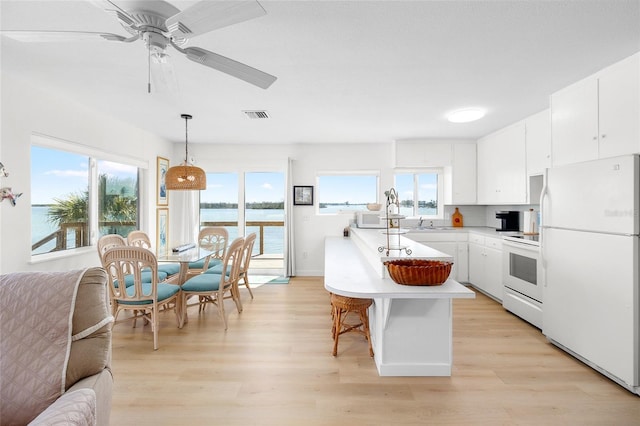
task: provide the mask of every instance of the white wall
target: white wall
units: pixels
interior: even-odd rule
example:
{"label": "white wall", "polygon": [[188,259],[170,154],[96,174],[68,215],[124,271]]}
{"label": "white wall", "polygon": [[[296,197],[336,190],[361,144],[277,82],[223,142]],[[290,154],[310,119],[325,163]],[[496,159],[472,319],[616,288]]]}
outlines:
{"label": "white wall", "polygon": [[[380,200],[384,191],[392,186],[393,181],[392,162],[393,143],[327,145],[323,144],[240,145],[226,145],[222,144],[206,145],[190,145],[190,154],[196,159],[197,165],[208,171],[219,171],[224,172],[248,170],[257,171],[270,171],[277,170],[286,172],[287,158],[293,159],[293,181],[290,185],[309,185],[316,186],[316,176],[318,172],[337,171],[380,171]],[[300,276],[312,276],[323,275],[324,267],[324,238],[329,235],[342,235],[343,228],[348,225],[352,215],[317,215],[315,206],[295,206],[291,213],[295,231],[296,265],[296,274]]]}
{"label": "white wall", "polygon": [[149,195],[143,200],[142,215],[143,229],[155,233],[155,187],[156,155],[169,157],[173,150],[172,144],[149,133],[117,120],[104,116],[57,94],[37,89],[19,78],[2,73],[0,77],[1,89],[1,106],[0,161],[10,170],[10,177],[2,179],[2,186],[12,186],[15,192],[24,192],[14,208],[8,201],[0,203],[0,273],[30,270],[64,270],[100,265],[95,247],[80,249],[72,256],[66,255],[55,258],[45,255],[46,261],[31,262],[31,243],[30,150],[31,138],[34,133],[45,135],[70,142],[89,146],[99,150],[148,162],[149,168],[142,181],[142,192]]}

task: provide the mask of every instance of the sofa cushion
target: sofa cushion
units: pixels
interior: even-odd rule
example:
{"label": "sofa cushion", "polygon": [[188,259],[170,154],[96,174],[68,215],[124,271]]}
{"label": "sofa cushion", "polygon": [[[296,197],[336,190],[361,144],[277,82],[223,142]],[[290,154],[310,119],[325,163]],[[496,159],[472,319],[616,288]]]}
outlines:
{"label": "sofa cushion", "polygon": [[29,426],[49,426],[53,425],[80,426],[97,425],[96,412],[96,393],[91,389],[86,388],[65,393],[30,423]]}
{"label": "sofa cushion", "polygon": [[67,272],[24,272],[12,273],[0,276],[0,374],[2,381],[0,388],[0,411],[2,415],[2,424],[27,424],[56,400],[65,390],[67,360],[71,344],[73,307],[80,281],[84,271],[69,271]]}
{"label": "sofa cushion", "polygon": [[67,369],[66,384],[66,390],[80,379],[100,372],[105,368],[110,367],[112,318],[110,313],[106,287],[107,277],[106,271],[101,268],[90,268],[84,273],[78,288],[72,322],[72,342]]}

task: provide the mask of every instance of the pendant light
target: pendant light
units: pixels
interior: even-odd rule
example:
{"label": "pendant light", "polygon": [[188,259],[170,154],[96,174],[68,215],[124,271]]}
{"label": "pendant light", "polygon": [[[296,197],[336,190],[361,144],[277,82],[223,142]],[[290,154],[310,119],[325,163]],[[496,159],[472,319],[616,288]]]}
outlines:
{"label": "pendant light", "polygon": [[193,116],[186,114],[181,114],[181,118],[185,119],[185,162],[178,166],[170,167],[165,175],[166,190],[202,190],[206,189],[206,173],[200,168],[189,164],[188,159],[188,122]]}

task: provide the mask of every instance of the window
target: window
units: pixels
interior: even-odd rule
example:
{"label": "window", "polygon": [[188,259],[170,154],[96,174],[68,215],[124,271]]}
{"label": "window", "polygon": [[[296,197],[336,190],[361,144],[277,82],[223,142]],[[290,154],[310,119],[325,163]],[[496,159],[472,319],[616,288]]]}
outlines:
{"label": "window", "polygon": [[395,174],[395,188],[399,198],[400,204],[400,214],[407,216],[430,218],[443,218],[442,194],[443,190],[443,178],[441,170],[424,170],[417,172],[403,172]]}
{"label": "window", "polygon": [[239,194],[238,190],[239,186],[239,177],[237,173],[207,173],[207,186],[206,190],[200,191],[200,228],[211,226],[224,226],[229,233],[229,240],[231,241],[239,235],[238,231],[239,215],[238,206]]}
{"label": "window", "polygon": [[138,228],[138,167],[100,159],[85,154],[48,147],[31,145],[31,196],[32,202],[31,233],[32,255],[68,250],[91,245],[91,235],[102,235],[110,233],[116,233],[126,237],[129,231]]}
{"label": "window", "polygon": [[378,198],[378,174],[366,173],[357,174],[322,174],[317,177],[317,189],[318,211],[321,214],[333,214],[347,211],[362,210],[366,210],[366,203],[376,203]]}

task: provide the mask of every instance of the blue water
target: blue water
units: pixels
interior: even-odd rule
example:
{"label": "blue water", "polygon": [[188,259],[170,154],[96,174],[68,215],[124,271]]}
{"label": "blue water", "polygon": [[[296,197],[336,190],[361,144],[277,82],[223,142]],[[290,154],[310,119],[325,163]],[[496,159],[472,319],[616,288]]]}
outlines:
{"label": "blue water", "polygon": [[[58,228],[47,221],[47,215],[48,207],[32,206],[32,225],[31,244],[36,243],[56,230]],[[284,251],[284,226],[274,226],[272,227],[264,227],[264,236],[263,253],[268,254],[282,254]],[[245,211],[246,221],[284,221],[284,210],[266,209],[253,209]],[[237,221],[238,213],[236,209],[203,209],[201,212],[201,221],[218,221],[222,222],[231,221]],[[260,253],[260,240],[259,227],[247,227],[246,234],[254,232],[259,236],[254,246],[253,254],[256,255]],[[33,254],[45,253],[51,251],[55,246],[55,241],[51,241],[36,250]],[[238,236],[238,231],[237,227],[227,227],[231,241]],[[69,241],[74,241],[74,235],[69,235]]]}

